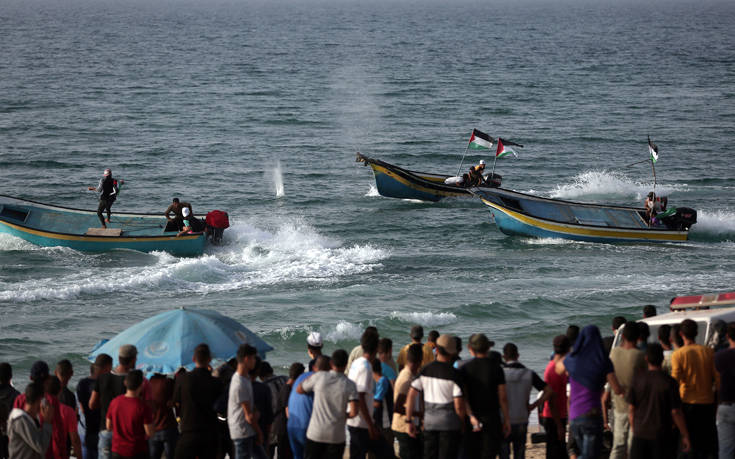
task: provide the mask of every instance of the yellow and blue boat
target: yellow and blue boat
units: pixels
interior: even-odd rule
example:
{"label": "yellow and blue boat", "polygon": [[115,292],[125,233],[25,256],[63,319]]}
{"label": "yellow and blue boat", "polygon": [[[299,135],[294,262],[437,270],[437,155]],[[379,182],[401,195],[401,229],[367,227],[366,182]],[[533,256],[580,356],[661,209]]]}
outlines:
{"label": "yellow and blue boat", "polygon": [[546,238],[559,238],[592,242],[683,242],[687,240],[690,227],[696,223],[696,210],[680,207],[666,217],[654,220],[652,226],[647,222],[645,209],[639,208],[567,201],[545,198],[502,189],[486,189],[474,188],[470,191],[491,208],[496,225],[504,234]]}
{"label": "yellow and blue boat", "polygon": [[[404,199],[412,199],[435,202],[448,197],[472,197],[469,188],[458,185],[445,184],[445,180],[453,176],[432,173],[412,171],[357,153],[356,162],[362,162],[366,166],[370,166],[374,173],[377,190],[381,196]],[[492,178],[486,179],[487,187],[500,187],[502,177],[495,173]]]}
{"label": "yellow and blue boat", "polygon": [[164,251],[177,256],[197,256],[203,253],[206,240],[205,233],[188,234],[177,237],[177,228],[167,227],[167,221],[163,213],[153,214],[114,212],[106,230],[99,228],[100,224],[96,211],[84,210],[55,206],[8,196],[0,195],[0,232],[15,236],[37,245],[47,247],[67,247],[81,251],[101,252],[118,249],[127,249],[145,252]]}

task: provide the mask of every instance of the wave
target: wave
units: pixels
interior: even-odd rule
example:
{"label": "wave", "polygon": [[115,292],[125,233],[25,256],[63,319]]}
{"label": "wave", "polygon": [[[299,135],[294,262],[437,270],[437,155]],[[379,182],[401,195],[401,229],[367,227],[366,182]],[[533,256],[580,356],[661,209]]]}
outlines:
{"label": "wave", "polygon": [[[630,199],[642,202],[645,197],[653,188],[653,182],[640,182],[631,179],[623,173],[614,171],[602,170],[593,170],[580,173],[573,178],[571,183],[558,185],[549,192],[549,197],[559,199],[583,199],[587,201],[598,199],[609,200],[616,197]],[[676,191],[687,191],[687,185],[663,185],[657,184],[657,194],[666,195]]]}
{"label": "wave", "polygon": [[370,188],[366,194],[363,196],[370,197],[376,197],[380,196],[380,195],[376,186],[372,184],[371,183]]}
{"label": "wave", "polygon": [[223,246],[213,248],[206,254],[197,258],[179,258],[163,252],[152,252],[155,263],[145,266],[112,267],[104,270],[90,268],[73,272],[61,278],[35,279],[11,284],[0,285],[0,301],[27,302],[45,299],[70,299],[85,295],[96,295],[113,292],[130,292],[144,290],[184,290],[191,293],[203,294],[273,285],[287,286],[294,283],[315,282],[331,282],[341,277],[369,272],[382,266],[379,262],[390,255],[387,251],[368,245],[342,246],[341,242],[323,236],[306,223],[294,219],[280,224],[273,230],[264,229],[246,222],[235,222],[225,233],[225,242]]}
{"label": "wave", "polygon": [[390,315],[391,319],[399,320],[406,323],[417,324],[424,326],[431,327],[451,324],[457,322],[457,318],[456,315],[450,312],[445,312],[435,313],[430,311],[424,312],[405,312],[393,311]]}
{"label": "wave", "polygon": [[692,226],[690,233],[690,239],[704,241],[735,241],[735,212],[728,210],[718,210],[714,211],[704,210],[699,210],[697,216],[697,223]]}

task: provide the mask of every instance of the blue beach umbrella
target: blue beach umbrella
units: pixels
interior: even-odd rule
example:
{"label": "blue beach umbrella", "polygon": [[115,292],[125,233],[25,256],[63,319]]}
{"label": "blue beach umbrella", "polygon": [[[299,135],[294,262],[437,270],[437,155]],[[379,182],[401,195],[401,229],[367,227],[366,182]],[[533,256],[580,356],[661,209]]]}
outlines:
{"label": "blue beach umbrella", "polygon": [[181,308],[156,315],[128,328],[110,340],[103,340],[95,347],[88,359],[93,362],[97,355],[104,353],[113,357],[114,365],[117,365],[118,350],[124,344],[134,344],[138,350],[137,368],[147,372],[173,373],[183,366],[191,370],[194,366],[192,359],[194,348],[201,343],[209,344],[213,359],[224,361],[234,357],[240,344],[246,343],[256,348],[261,358],[274,348],[238,322],[213,310],[195,310]]}

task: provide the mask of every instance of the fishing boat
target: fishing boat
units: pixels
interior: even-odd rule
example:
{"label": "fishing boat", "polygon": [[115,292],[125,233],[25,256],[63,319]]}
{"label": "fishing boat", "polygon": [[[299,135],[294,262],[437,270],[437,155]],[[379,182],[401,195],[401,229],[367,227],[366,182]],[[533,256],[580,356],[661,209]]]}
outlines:
{"label": "fishing boat", "polygon": [[145,252],[164,251],[177,256],[195,256],[203,254],[207,236],[203,233],[185,234],[177,237],[178,229],[169,223],[162,213],[155,214],[114,212],[106,229],[99,227],[100,223],[96,211],[61,207],[8,196],[0,195],[0,232],[15,236],[37,245],[48,247],[62,246],[82,251],[100,252],[118,249],[127,249]]}
{"label": "fishing boat", "polygon": [[567,201],[540,197],[503,189],[490,189],[472,188],[470,191],[492,209],[492,215],[497,226],[504,234],[534,237],[559,238],[593,242],[622,242],[629,241],[666,242],[682,242],[687,240],[690,227],[696,223],[696,211],[688,208],[664,209],[649,226],[644,208],[618,206]]}
{"label": "fishing boat", "polygon": [[[370,166],[374,173],[377,190],[381,196],[405,199],[412,199],[435,202],[448,197],[472,197],[468,187],[457,184],[446,183],[448,179],[451,183],[455,177],[447,175],[423,172],[411,171],[380,160],[367,157],[357,152],[356,162],[362,162],[366,166]],[[485,182],[479,189],[499,187],[502,179],[501,175],[488,173],[485,177]]]}

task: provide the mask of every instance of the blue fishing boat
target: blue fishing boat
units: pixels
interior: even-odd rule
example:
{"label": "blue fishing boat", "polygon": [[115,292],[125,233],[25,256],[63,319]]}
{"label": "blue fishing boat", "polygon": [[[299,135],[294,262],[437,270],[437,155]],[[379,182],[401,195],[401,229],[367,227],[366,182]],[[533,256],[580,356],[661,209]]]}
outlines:
{"label": "blue fishing boat", "polygon": [[60,207],[12,197],[0,195],[0,231],[23,239],[36,245],[48,247],[62,246],[82,251],[102,252],[117,249],[128,249],[146,252],[163,251],[179,256],[195,256],[203,254],[206,238],[204,233],[185,234],[177,237],[178,229],[168,224],[167,220],[162,213],[156,214],[130,213],[117,212],[113,213],[111,222],[107,224],[107,229],[99,228],[100,223],[96,211]]}
{"label": "blue fishing boat", "polygon": [[[412,199],[435,202],[448,197],[472,197],[468,187],[460,185],[446,183],[452,176],[447,175],[413,171],[396,166],[377,159],[369,158],[357,152],[356,162],[362,162],[366,166],[370,166],[374,173],[377,190],[381,196],[405,199]],[[481,188],[500,187],[502,176],[493,173],[492,177],[486,176],[485,182]]]}
{"label": "blue fishing boat", "polygon": [[690,227],[696,223],[696,210],[681,207],[664,212],[649,225],[645,209],[641,208],[574,202],[540,197],[502,189],[486,189],[474,188],[470,191],[491,208],[496,225],[504,234],[536,237],[559,238],[593,242],[624,242],[636,241],[659,242],[682,242],[687,240]]}

